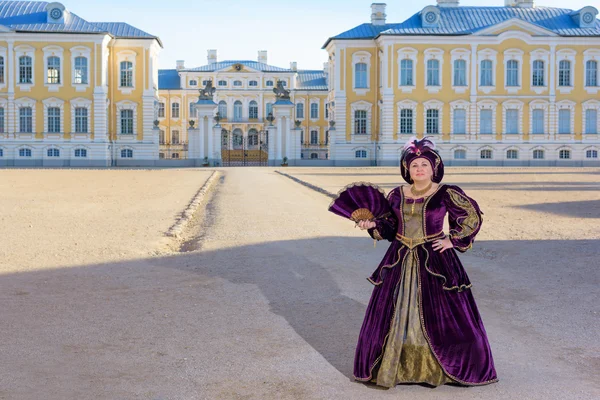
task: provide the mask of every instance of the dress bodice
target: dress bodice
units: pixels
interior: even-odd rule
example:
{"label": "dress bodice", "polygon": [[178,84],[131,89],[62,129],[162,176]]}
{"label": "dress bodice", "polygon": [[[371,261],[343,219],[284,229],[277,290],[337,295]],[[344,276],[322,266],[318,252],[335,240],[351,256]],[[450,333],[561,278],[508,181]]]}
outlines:
{"label": "dress bodice", "polygon": [[423,231],[423,211],[425,200],[424,198],[414,199],[403,197],[402,204],[402,214],[404,217],[404,231],[403,236],[412,239],[423,238],[425,235]]}

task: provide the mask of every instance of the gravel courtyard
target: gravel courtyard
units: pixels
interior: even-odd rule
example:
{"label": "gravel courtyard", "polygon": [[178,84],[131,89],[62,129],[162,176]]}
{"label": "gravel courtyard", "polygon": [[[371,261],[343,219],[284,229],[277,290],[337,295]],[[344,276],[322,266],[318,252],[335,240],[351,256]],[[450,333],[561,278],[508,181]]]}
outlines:
{"label": "gravel courtyard", "polygon": [[221,168],[219,180],[206,196],[182,237],[175,239],[164,236],[214,170],[210,169],[120,170],[0,170],[0,373],[0,399],[151,399],[155,400],[230,399],[437,399],[454,397],[464,399],[598,399],[600,395],[597,373],[600,367],[600,168],[447,168],[444,183],[458,184],[478,202],[484,212],[484,225],[471,251],[462,255],[494,354],[499,383],[483,387],[445,386],[433,389],[418,385],[402,385],[387,391],[351,380],[354,348],[372,285],[366,280],[385,252],[386,242],[373,243],[365,232],[353,228],[354,224],[326,211],[331,199],[283,175],[279,171],[333,193],[352,181],[367,181],[381,185],[387,192],[402,182],[396,168],[289,168]]}

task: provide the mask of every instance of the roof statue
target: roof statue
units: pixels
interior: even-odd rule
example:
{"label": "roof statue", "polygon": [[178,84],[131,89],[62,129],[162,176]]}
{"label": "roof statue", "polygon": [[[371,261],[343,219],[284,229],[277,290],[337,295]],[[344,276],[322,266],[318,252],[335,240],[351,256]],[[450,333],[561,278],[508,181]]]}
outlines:
{"label": "roof statue", "polygon": [[283,85],[283,83],[281,80],[277,80],[277,85],[273,90],[277,98],[277,100],[290,100],[290,90],[286,90]]}
{"label": "roof statue", "polygon": [[199,91],[200,93],[199,100],[213,100],[213,95],[216,90],[213,86],[212,80],[208,80],[204,89],[200,89]]}

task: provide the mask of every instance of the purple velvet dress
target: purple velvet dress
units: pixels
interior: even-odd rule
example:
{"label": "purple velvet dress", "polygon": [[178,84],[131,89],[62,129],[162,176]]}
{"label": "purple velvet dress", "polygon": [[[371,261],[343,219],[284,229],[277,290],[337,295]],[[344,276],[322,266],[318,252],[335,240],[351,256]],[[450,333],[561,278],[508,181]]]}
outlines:
{"label": "purple velvet dress", "polygon": [[[386,343],[397,318],[395,311],[398,300],[399,287],[403,284],[404,268],[413,268],[416,273],[416,307],[412,313],[419,312],[420,330],[445,377],[439,383],[455,382],[466,385],[482,385],[497,381],[492,355],[483,324],[470,289],[471,283],[455,251],[464,252],[470,248],[481,226],[481,212],[477,203],[456,186],[441,184],[433,194],[420,201],[422,230],[423,237],[408,237],[405,228],[410,225],[414,228],[414,221],[408,221],[413,217],[405,212],[407,204],[414,201],[405,197],[400,187],[393,189],[387,196],[393,213],[385,218],[376,220],[376,228],[367,230],[373,238],[379,240],[389,240],[391,244],[379,266],[368,279],[375,285],[360,333],[355,357],[354,374],[356,381],[377,381],[376,376],[386,349]],[[432,249],[432,242],[444,236],[443,225],[446,214],[449,214],[450,238],[455,248],[440,253]],[[400,365],[400,368],[411,368],[411,365]]]}

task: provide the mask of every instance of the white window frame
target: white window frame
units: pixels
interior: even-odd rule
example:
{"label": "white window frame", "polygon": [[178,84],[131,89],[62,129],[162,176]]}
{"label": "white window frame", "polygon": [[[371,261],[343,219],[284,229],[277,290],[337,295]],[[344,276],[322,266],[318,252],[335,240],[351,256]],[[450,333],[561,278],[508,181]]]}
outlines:
{"label": "white window frame", "polygon": [[[131,139],[136,140],[138,131],[137,128],[137,112],[138,104],[132,101],[128,100],[123,100],[115,104],[117,107],[117,112],[116,121],[117,125],[116,130],[118,134],[118,139]],[[121,131],[122,126],[121,123],[121,110],[133,110],[133,134],[123,134]]]}
{"label": "white window frame", "polygon": [[[309,101],[309,119],[312,121],[318,121],[320,118],[320,113],[321,115],[320,108],[321,110],[320,103],[320,99],[316,98],[311,98]],[[312,114],[312,109],[313,104],[317,104],[317,115],[315,119]]]}
{"label": "white window frame", "polygon": [[[62,148],[56,145],[50,145],[43,148],[43,152],[42,155],[44,159],[59,159],[63,158],[63,154]],[[49,156],[48,153],[49,150],[58,150],[58,156]]]}
{"label": "white window frame", "polygon": [[[423,131],[425,135],[435,135],[441,139],[444,133],[443,116],[443,107],[444,103],[438,100],[430,100],[423,103]],[[438,110],[438,134],[432,133],[427,133],[427,110]]]}
{"label": "white window frame", "polygon": [[[92,117],[93,101],[85,98],[80,97],[74,99],[70,101],[71,119],[71,133],[79,135],[90,135],[92,132],[91,128],[92,126]],[[87,125],[87,133],[79,133],[75,131],[76,121],[75,110],[76,108],[87,108],[87,118],[88,122]]]}
{"label": "white window frame", "polygon": [[[173,120],[177,121],[181,119],[182,119],[182,112],[181,101],[182,100],[177,97],[175,97],[171,99],[171,103],[169,105],[169,115],[171,120]],[[173,104],[174,104],[177,103],[178,105],[179,111],[179,115],[176,117],[173,116]]]}
{"label": "white window frame", "polygon": [[[85,46],[75,46],[70,48],[71,58],[71,84],[77,92],[82,92],[89,88],[91,84],[91,71],[92,67],[91,62],[91,49]],[[87,59],[87,83],[75,83],[75,59],[78,57],[83,57]]]}
{"label": "white window frame", "polygon": [[[353,92],[357,95],[362,96],[366,95],[366,93],[370,91],[371,87],[370,77],[371,75],[371,58],[372,56],[370,52],[364,51],[359,51],[352,54],[352,88]],[[356,73],[356,64],[363,63],[367,65],[367,77],[366,88],[357,88],[355,79]]]}
{"label": "white window frame", "polygon": [[[451,112],[450,119],[451,135],[467,135],[470,131],[470,114],[469,116],[470,108],[470,103],[465,100],[458,100],[450,103]],[[458,133],[454,132],[454,116],[455,110],[465,110],[465,133]]]}
{"label": "white window frame", "polygon": [[[519,160],[520,158],[521,152],[519,148],[515,146],[511,146],[506,148],[502,151],[504,151],[503,155],[505,160]],[[517,157],[515,158],[509,158],[508,156],[508,152],[510,151],[514,151],[517,153]]]}
{"label": "white window frame", "polygon": [[[483,146],[485,147],[482,147],[477,150],[478,158],[480,160],[494,160],[494,150],[492,147],[488,146]],[[489,157],[491,158],[482,158],[481,155],[483,151],[490,151],[491,156]]]}
{"label": "white window frame", "polygon": [[[137,62],[136,64],[137,56],[137,52],[130,50],[123,50],[116,53],[116,57],[117,83],[117,89],[124,95],[132,94],[131,93],[136,90],[137,84],[136,80]],[[121,87],[121,62],[128,61],[132,63],[132,87]]]}
{"label": "white window frame", "polygon": [[[583,52],[584,57],[583,60],[583,67],[584,73],[583,77],[584,81],[583,84],[585,89],[588,94],[597,94],[600,90],[600,49],[588,49]],[[587,74],[586,67],[588,61],[597,61],[596,86],[586,86],[587,82]]]}
{"label": "white window frame", "polygon": [[[72,149],[72,157],[76,159],[80,159],[89,158],[90,156],[90,148],[80,145],[78,145]],[[84,156],[76,156],[76,151],[79,150],[84,150],[86,151],[86,155]]]}
{"label": "white window frame", "polygon": [[[442,89],[443,85],[443,79],[444,71],[443,67],[444,61],[444,50],[437,48],[431,48],[424,51],[424,81],[425,87],[429,93],[438,93]],[[428,85],[427,77],[428,77],[428,60],[437,60],[439,64],[439,85],[433,86]]]}
{"label": "white window frame", "polygon": [[[556,116],[555,120],[556,120],[555,130],[556,134],[564,137],[565,136],[572,138],[574,134],[575,130],[575,109],[576,103],[570,100],[563,100],[556,103]],[[559,134],[559,110],[566,109],[570,110],[570,133],[566,134]]]}
{"label": "white window frame", "polygon": [[[418,50],[410,47],[405,47],[397,51],[398,77],[398,86],[402,91],[402,93],[412,93],[416,87],[416,83],[417,77],[416,69],[418,62]],[[412,85],[402,85],[401,76],[401,61],[405,59],[412,60]]]}
{"label": "white window frame", "polygon": [[[479,139],[484,139],[495,138],[497,131],[497,109],[498,105],[496,101],[490,100],[484,100],[477,103],[476,122],[476,128],[477,135]],[[489,134],[483,134],[480,132],[481,122],[481,110],[485,110],[483,109],[492,111],[492,132]]]}
{"label": "white window frame", "polygon": [[[504,88],[507,93],[511,94],[515,94],[519,92],[523,87],[523,59],[524,51],[520,49],[513,48],[505,50],[503,54],[504,60]],[[517,61],[518,65],[517,77],[518,81],[518,85],[514,86],[508,86],[508,61]]]}
{"label": "white window frame", "polygon": [[[167,103],[167,99],[163,97],[159,97],[157,108],[157,119],[162,121],[163,120],[165,119],[167,114],[166,109]],[[163,105],[163,115],[161,118],[160,113],[160,106],[161,102]]]}
{"label": "white window frame", "polygon": [[2,126],[0,126],[0,138],[3,137],[7,137],[8,129],[8,100],[5,98],[0,98],[0,108],[3,109],[4,122]]}
{"label": "white window frame", "polygon": [[37,131],[36,122],[36,100],[26,97],[22,97],[14,101],[15,105],[15,121],[14,132],[21,134],[20,129],[20,108],[31,107],[32,111],[32,133],[22,133],[27,135],[28,134],[35,135]]}
{"label": "white window frame", "polygon": [[[412,136],[415,134],[416,130],[417,108],[418,104],[416,101],[408,100],[403,100],[396,103],[397,113],[397,136],[401,137],[403,136]],[[401,126],[400,124],[401,120],[400,115],[402,109],[408,109],[412,110],[412,132],[408,133],[401,133]]]}
{"label": "white window frame", "polygon": [[[537,49],[529,53],[530,63],[530,90],[537,94],[541,94],[547,91],[549,87],[549,77],[550,51],[543,49]],[[534,61],[542,61],[544,64],[544,75],[543,73],[544,85],[542,86],[533,86],[533,81]]]}
{"label": "white window frame", "polygon": [[[467,160],[469,155],[469,153],[468,148],[467,148],[463,146],[456,146],[450,150],[450,155],[451,153],[452,160]],[[464,151],[465,157],[463,158],[456,158],[456,152],[458,151]]]}
{"label": "white window frame", "polygon": [[[556,88],[560,94],[569,94],[573,91],[574,87],[574,81],[575,77],[574,74],[576,70],[576,51],[571,49],[562,49],[556,52],[556,77],[555,75]],[[570,74],[569,76],[570,80],[570,86],[559,86],[559,80],[560,72],[559,70],[560,62],[564,60],[569,61],[570,63]]]}
{"label": "white window frame", "polygon": [[[483,93],[488,94],[496,90],[497,84],[497,78],[496,74],[497,64],[497,57],[498,51],[487,48],[481,50],[477,52],[477,90]],[[481,64],[483,60],[488,60],[492,62],[492,86],[481,86]]]}
{"label": "white window frame", "polygon": [[[535,100],[529,103],[529,132],[530,138],[540,138],[549,137],[549,105],[548,101],[542,100]],[[533,134],[533,110],[542,110],[544,113],[544,119],[543,123],[544,125],[543,134]]]}
{"label": "white window frame", "polygon": [[[59,99],[54,97],[52,97],[42,101],[43,105],[44,119],[44,133],[46,134],[61,135],[65,133],[64,120],[65,120],[64,115],[64,100]],[[48,116],[49,118],[48,108],[60,108],[60,132],[54,132],[50,133],[49,131]]]}
{"label": "white window frame", "polygon": [[[303,99],[296,99],[296,104],[295,111],[294,109],[296,119],[301,121],[305,120],[306,116],[306,107],[305,100]],[[302,106],[303,113],[301,117],[298,114],[298,105],[301,104]]]}
{"label": "white window frame", "polygon": [[[26,45],[19,45],[14,48],[15,56],[15,85],[22,91],[26,92],[30,92],[32,87],[34,87],[36,82],[35,78],[36,74],[36,68],[35,50],[32,46]],[[31,58],[32,62],[32,83],[19,83],[20,68],[19,67],[19,59],[23,56],[27,56]]]}
{"label": "white window frame", "polygon": [[[357,159],[365,159],[363,160],[369,159],[369,152],[367,148],[362,147],[359,147],[352,149],[352,154],[354,154],[354,158]],[[356,154],[358,151],[365,152],[365,157],[356,157]]]}
{"label": "white window frame", "polygon": [[[467,49],[455,49],[451,51],[452,78],[452,87],[455,93],[461,94],[467,92],[469,88],[470,84],[470,79],[471,67],[470,63],[471,55],[471,51]],[[465,61],[465,86],[455,86],[455,62],[459,60]]]}
{"label": "white window frame", "polygon": [[[3,57],[4,62],[4,66],[2,75],[2,79],[0,81],[0,89],[4,89],[7,85],[8,73],[7,75],[8,66],[7,49],[6,47],[0,46],[0,57]],[[19,64],[18,63],[18,59],[17,60],[17,64]],[[17,65],[17,70],[19,66]]]}
{"label": "white window frame", "polygon": [[[597,147],[595,146],[590,146],[583,149],[583,158],[587,160],[592,160],[600,158],[598,156],[598,154],[599,152]],[[587,157],[587,152],[589,151],[596,151],[597,153],[597,157]]]}
{"label": "white window frame", "polygon": [[[318,145],[320,141],[320,127],[316,126],[311,126],[310,125],[308,134],[309,138],[308,137],[309,141],[308,143],[312,145]],[[312,141],[312,136],[313,132],[316,132],[317,141],[314,144]]]}
{"label": "white window frame", "polygon": [[[31,146],[27,145],[22,145],[16,148],[15,149],[15,158],[26,159],[31,159],[33,158],[35,153],[35,149]],[[31,155],[29,156],[25,156],[27,155],[22,156],[20,155],[20,151],[21,149],[25,150],[29,150]]]}
{"label": "white window frame", "polygon": [[[358,137],[364,137],[371,138],[372,110],[373,105],[366,101],[361,100],[350,104],[351,118],[351,137],[355,138]],[[355,111],[366,111],[367,115],[367,119],[366,134],[355,134]]]}
{"label": "white window frame", "polygon": [[[538,147],[535,147],[530,150],[531,160],[545,160],[548,152],[546,148],[540,146],[536,146]],[[540,151],[542,152],[542,156],[541,158],[537,158],[535,157],[535,153],[536,151]]]}
{"label": "white window frame", "polygon": [[[556,151],[556,155],[558,160],[572,160],[574,152],[573,149],[568,146],[560,146]],[[561,159],[560,154],[563,151],[568,151],[569,157],[567,158],[562,158]]]}
{"label": "white window frame", "polygon": [[[517,138],[522,139],[523,131],[523,111],[524,103],[520,101],[516,100],[510,100],[502,103],[503,114],[502,115],[502,130],[503,138]],[[518,113],[517,130],[516,134],[512,134],[507,133],[507,114],[508,110],[513,110],[516,109]]]}
{"label": "white window frame", "polygon": [[[133,159],[133,157],[135,154],[135,149],[130,146],[120,146],[118,150],[118,157],[121,159]],[[124,150],[130,150],[132,153],[132,157],[122,157],[122,151]]]}
{"label": "white window frame", "polygon": [[[595,138],[600,137],[600,101],[598,100],[592,99],[582,103],[582,132],[584,137]],[[588,109],[596,110],[596,133],[587,133],[587,111]]]}

